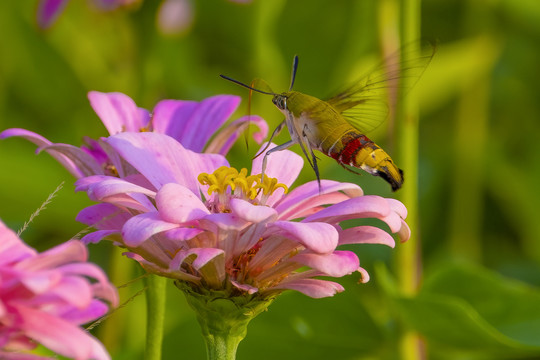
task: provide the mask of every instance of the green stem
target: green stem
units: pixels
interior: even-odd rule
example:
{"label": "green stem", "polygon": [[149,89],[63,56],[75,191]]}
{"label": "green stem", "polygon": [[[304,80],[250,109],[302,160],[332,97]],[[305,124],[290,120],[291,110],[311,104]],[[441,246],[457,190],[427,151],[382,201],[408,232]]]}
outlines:
{"label": "green stem", "polygon": [[[408,175],[408,180],[402,190],[401,198],[408,210],[407,221],[411,229],[411,238],[406,246],[401,247],[397,254],[400,287],[403,294],[407,296],[413,296],[417,293],[422,273],[419,228],[418,177],[418,160],[419,154],[418,145],[419,123],[417,98],[412,90],[403,100],[398,110],[399,118],[397,124],[398,134],[398,153],[402,154],[400,162]],[[416,44],[415,51],[408,51],[402,56],[419,57],[419,52],[421,0],[400,0],[401,13],[400,30],[401,36],[401,43],[411,48]],[[417,334],[409,330],[404,330],[400,342],[401,359],[424,359],[425,350],[422,342]],[[413,81],[403,77],[402,82]],[[403,88],[411,88],[405,82]],[[407,58],[401,60],[407,63]]]}
{"label": "green stem", "polygon": [[146,293],[147,305],[147,330],[145,354],[144,358],[147,360],[160,360],[161,358],[163,334],[163,328],[165,316],[166,283],[167,279],[156,275],[149,275],[147,278],[148,289]]}
{"label": "green stem", "polygon": [[247,333],[247,326],[252,319],[266,309],[272,302],[274,298],[261,298],[249,295],[241,295],[235,296],[226,290],[210,290],[202,288],[195,288],[186,283],[176,281],[176,286],[183,291],[189,304],[195,312],[205,340],[208,360],[235,360],[239,343],[243,340]]}

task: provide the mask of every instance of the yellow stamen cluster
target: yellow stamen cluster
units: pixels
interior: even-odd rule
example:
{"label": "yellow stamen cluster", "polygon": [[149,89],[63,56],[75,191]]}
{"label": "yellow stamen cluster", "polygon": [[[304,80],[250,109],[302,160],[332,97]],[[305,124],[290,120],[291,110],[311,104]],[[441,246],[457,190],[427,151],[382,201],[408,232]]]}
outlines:
{"label": "yellow stamen cluster", "polygon": [[263,181],[261,181],[261,174],[247,176],[247,169],[244,168],[239,171],[237,169],[225,166],[222,166],[213,172],[212,174],[202,173],[198,176],[198,181],[204,185],[209,185],[208,194],[211,195],[214,191],[220,195],[226,194],[227,189],[230,188],[232,193],[236,196],[250,200],[254,200],[261,190],[265,198],[269,196],[279,188],[283,188],[285,194],[288,190],[286,185],[279,183],[276,178],[270,178],[265,175]]}

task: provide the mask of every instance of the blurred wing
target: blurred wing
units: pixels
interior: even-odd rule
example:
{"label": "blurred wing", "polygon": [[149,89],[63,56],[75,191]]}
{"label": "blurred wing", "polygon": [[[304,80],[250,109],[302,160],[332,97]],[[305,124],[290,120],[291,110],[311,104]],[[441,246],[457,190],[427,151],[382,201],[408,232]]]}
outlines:
{"label": "blurred wing", "polygon": [[[408,93],[417,82],[430,62],[435,52],[435,47],[431,45],[429,53],[412,59],[406,56],[404,61],[399,60],[413,47],[409,46],[404,48],[385,59],[382,63],[365,76],[361,78],[355,83],[327,101],[356,128],[364,133],[373,130],[386,120],[391,108],[395,107],[396,100]],[[400,79],[408,78],[412,79],[405,84]]]}

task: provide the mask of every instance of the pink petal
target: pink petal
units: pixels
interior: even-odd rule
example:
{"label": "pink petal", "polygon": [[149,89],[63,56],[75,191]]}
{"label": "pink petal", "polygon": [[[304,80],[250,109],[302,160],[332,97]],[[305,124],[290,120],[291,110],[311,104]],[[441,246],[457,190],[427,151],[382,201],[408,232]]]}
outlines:
{"label": "pink petal", "polygon": [[98,282],[93,283],[93,286],[99,285],[102,290],[100,297],[110,302],[115,306],[117,305],[118,301],[118,295],[115,288],[108,280],[106,275],[103,270],[99,267],[91,263],[86,262],[84,263],[71,263],[57,268],[65,274],[87,277],[93,279]]}
{"label": "pink petal", "polygon": [[231,284],[238,289],[249,294],[253,294],[259,291],[260,290],[256,287],[250,285],[238,283],[237,281],[231,280],[230,279]]}
{"label": "pink petal", "polygon": [[38,253],[35,250],[28,246],[10,229],[6,227],[4,223],[0,220],[0,265],[11,263],[15,263],[20,261],[26,258],[33,257]]}
{"label": "pink petal", "polygon": [[76,218],[76,220],[89,226],[93,226],[99,229],[114,230],[120,230],[126,221],[130,219],[132,215],[111,204],[102,203],[89,206],[80,211]]}
{"label": "pink petal", "polygon": [[279,218],[285,220],[308,216],[322,209],[320,206],[338,203],[353,197],[363,196],[363,192],[361,188],[355,184],[349,183],[344,183],[328,180],[321,180],[321,186],[320,190],[317,181],[312,181],[301,185],[293,190],[282,198],[275,206],[276,211],[280,214]]}
{"label": "pink petal", "polygon": [[287,238],[298,242],[314,252],[322,254],[334,251],[338,243],[338,232],[333,225],[322,223],[304,223],[284,221],[277,221],[272,223],[268,230],[272,234],[277,233],[282,235]]}
{"label": "pink petal", "polygon": [[78,179],[75,183],[75,190],[76,192],[83,191],[88,191],[91,185],[98,183],[105,180],[112,179],[116,179],[118,178],[106,175],[92,175],[94,176],[89,176]]}
{"label": "pink petal", "polygon": [[72,323],[79,324],[84,324],[90,322],[103,316],[109,311],[109,306],[105,303],[101,301],[93,299],[89,305],[83,309],[77,309],[75,308],[70,311],[62,313],[62,318]]}
{"label": "pink petal", "polygon": [[145,119],[133,100],[128,96],[119,92],[105,93],[92,91],[87,94],[92,107],[99,117],[111,135],[127,131],[138,132],[147,126],[148,118]]}
{"label": "pink petal", "polygon": [[210,138],[216,131],[232,114],[237,109],[241,97],[229,95],[217,95],[203,100],[199,103],[185,102],[173,102],[169,100],[165,103],[160,102],[156,107],[155,113],[161,117],[154,120],[154,130],[171,136],[180,142],[185,148],[201,153]]}
{"label": "pink petal", "polygon": [[[0,133],[0,139],[3,139],[16,136],[17,137],[22,137],[27,140],[35,144],[40,148],[44,148],[52,144],[50,141],[40,135],[30,131],[23,129],[15,128],[11,128],[13,129],[8,129]],[[74,164],[72,160],[62,153],[51,149],[44,149],[62,165],[74,176],[78,178],[82,177],[83,174],[78,167]]]}
{"label": "pink petal", "polygon": [[168,135],[179,141],[181,141],[180,137],[187,122],[199,104],[195,101],[179,100],[162,100],[154,107],[152,121],[153,128],[154,132]]}
{"label": "pink petal", "polygon": [[358,271],[361,275],[360,283],[365,283],[369,282],[370,278],[370,276],[368,272],[364,269],[361,267],[359,267]]}
{"label": "pink petal", "polygon": [[395,242],[392,236],[385,231],[376,227],[370,226],[358,226],[360,227],[355,227],[344,230],[339,233],[339,245],[352,244],[382,244],[394,248]]}
{"label": "pink petal", "polygon": [[410,228],[409,227],[407,223],[403,220],[401,220],[401,227],[397,233],[400,239],[400,242],[405,242],[410,238],[411,234]]}
{"label": "pink petal", "polygon": [[44,357],[32,354],[26,353],[7,352],[0,350],[0,359],[5,360],[55,360],[55,358],[49,357]]}
{"label": "pink petal", "polygon": [[71,160],[78,171],[84,176],[99,175],[104,174],[103,168],[101,166],[96,160],[96,159],[85,151],[80,148],[67,144],[52,144],[38,149],[38,151],[45,151],[51,154],[51,152],[56,152],[62,154],[66,157]]}
{"label": "pink petal", "polygon": [[122,133],[108,138],[107,142],[136,169],[148,179],[157,190],[167,183],[180,183],[198,195],[200,185],[197,178],[201,172],[210,173],[221,166],[229,165],[224,157],[214,154],[199,154],[186,149],[177,141],[166,135],[148,132],[142,133]]}
{"label": "pink petal", "polygon": [[[279,183],[282,183],[289,187],[291,186],[298,176],[303,167],[304,162],[302,157],[289,150],[284,150],[276,152],[269,155],[267,159],[267,165],[264,174],[272,178],[277,178]],[[262,170],[262,164],[265,152],[253,160],[251,174],[260,174]],[[256,154],[266,147],[266,143],[264,143]],[[277,145],[271,144],[268,150],[272,149]]]}
{"label": "pink petal", "polygon": [[243,229],[250,223],[241,218],[237,214],[231,213],[211,213],[199,221],[199,225],[201,228],[211,232],[217,232],[218,230],[233,231],[239,231]]}
{"label": "pink petal", "polygon": [[338,223],[345,220],[363,218],[377,218],[387,223],[393,233],[400,230],[402,226],[401,218],[397,213],[393,212],[387,199],[377,196],[369,195],[353,198],[333,205],[305,218],[302,222],[310,222],[315,221],[319,222]]}
{"label": "pink petal", "polygon": [[82,261],[83,262],[87,260],[88,255],[86,247],[80,241],[72,240],[61,244],[44,252],[40,253],[35,257],[24,260],[15,265],[16,268],[31,271],[36,271],[45,269],[49,269],[72,262]]}
{"label": "pink petal", "polygon": [[67,357],[81,359],[87,359],[106,360],[110,359],[103,345],[88,333],[82,330],[77,326],[69,323],[62,319],[51,315],[45,312],[25,307],[18,305],[19,313],[23,321],[23,329],[29,336],[53,351]]}
{"label": "pink petal", "polygon": [[90,185],[87,192],[90,199],[95,201],[99,201],[111,203],[120,207],[124,207],[142,212],[155,210],[154,204],[146,197],[155,197],[155,192],[127,181],[116,178],[110,178],[94,184]]}
{"label": "pink petal", "polygon": [[[200,153],[210,138],[214,133],[232,114],[236,109],[241,100],[239,96],[225,95],[220,95],[208,98],[201,101],[188,120],[178,137],[179,141],[187,148]],[[212,128],[214,131],[207,131]]]}
{"label": "pink petal", "polygon": [[300,253],[291,258],[292,261],[305,265],[333,277],[341,277],[352,273],[358,270],[359,266],[359,261],[357,256],[351,251],[335,251],[334,253],[328,254]]}
{"label": "pink petal", "polygon": [[156,196],[156,205],[159,210],[160,215],[162,219],[171,223],[179,224],[201,218],[210,213],[202,201],[189,189],[182,185],[174,183],[170,183],[164,185],[158,192]]}
{"label": "pink petal", "polygon": [[283,282],[274,287],[267,290],[280,289],[286,289],[295,290],[300,292],[310,297],[315,298],[320,298],[333,296],[337,293],[344,291],[344,287],[335,282],[317,279],[300,279],[293,281]]}
{"label": "pink petal", "polygon": [[176,228],[164,232],[163,235],[168,239],[176,241],[184,241],[189,240],[193,238],[203,232],[204,232],[204,230],[196,228]]}
{"label": "pink petal", "polygon": [[170,264],[170,269],[179,269],[186,259],[195,255],[195,260],[189,264],[195,269],[198,270],[209,263],[216,260],[218,258],[224,258],[224,251],[220,249],[214,248],[192,248],[185,251],[179,251],[172,260]]}
{"label": "pink petal", "polygon": [[59,15],[64,9],[67,3],[67,0],[41,0],[38,6],[37,17],[37,21],[40,28],[45,29],[51,26],[56,20]]}
{"label": "pink petal", "polygon": [[232,198],[229,203],[230,208],[232,212],[240,217],[240,218],[250,222],[257,223],[261,222],[268,221],[277,217],[277,212],[273,208],[266,206],[262,206],[254,205],[244,200],[240,199]]}
{"label": "pink petal", "polygon": [[113,234],[118,234],[121,232],[118,230],[98,230],[85,235],[81,239],[82,242],[86,245],[90,244],[91,243],[97,243],[101,241],[103,239]]}
{"label": "pink petal", "polygon": [[119,194],[130,193],[138,193],[153,197],[157,194],[153,191],[149,190],[145,188],[119,178],[108,178],[93,185],[89,188],[88,192],[92,199],[101,200],[108,197]]}
{"label": "pink petal", "polygon": [[150,212],[134,216],[126,222],[122,230],[122,236],[126,245],[130,247],[136,247],[140,245],[152,236],[158,233],[180,227],[178,224],[163,221],[157,212]]}

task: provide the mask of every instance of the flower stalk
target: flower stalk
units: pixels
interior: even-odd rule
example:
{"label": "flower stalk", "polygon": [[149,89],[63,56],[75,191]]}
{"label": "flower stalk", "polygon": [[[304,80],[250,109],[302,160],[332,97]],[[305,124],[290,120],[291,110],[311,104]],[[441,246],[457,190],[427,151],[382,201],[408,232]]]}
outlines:
{"label": "flower stalk", "polygon": [[161,360],[163,333],[165,315],[166,293],[166,278],[154,275],[149,275],[146,280],[148,285],[148,289],[146,293],[147,303],[147,332],[145,354],[145,359],[152,360]]}
{"label": "flower stalk", "polygon": [[185,295],[188,303],[195,312],[202,331],[206,346],[208,360],[236,360],[236,354],[239,343],[246,337],[248,323],[259,314],[267,309],[274,299],[274,295],[265,297],[253,295],[247,296],[243,294],[234,297],[230,290],[210,290],[200,287],[196,288],[186,282],[176,281],[176,285]]}

